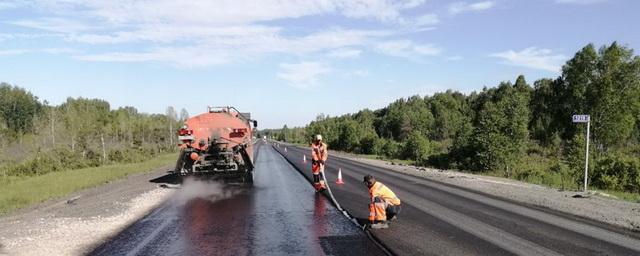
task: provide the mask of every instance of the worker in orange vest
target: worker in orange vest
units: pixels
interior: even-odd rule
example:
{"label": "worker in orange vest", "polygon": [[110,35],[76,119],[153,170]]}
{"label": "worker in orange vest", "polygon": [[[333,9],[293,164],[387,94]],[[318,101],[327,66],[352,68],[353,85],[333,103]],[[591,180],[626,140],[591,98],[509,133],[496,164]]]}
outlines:
{"label": "worker in orange vest", "polygon": [[328,155],[327,145],[322,142],[322,135],[316,135],[312,144],[311,143],[312,153],[312,170],[314,186],[317,192],[326,189],[325,180],[324,182],[324,177],[321,177],[321,169],[324,168]]}
{"label": "worker in orange vest", "polygon": [[371,228],[377,229],[382,228],[388,228],[388,220],[395,220],[400,210],[401,200],[386,186],[377,180],[371,175],[365,175],[363,181],[369,190],[370,197],[371,201],[369,207],[369,220],[371,224]]}

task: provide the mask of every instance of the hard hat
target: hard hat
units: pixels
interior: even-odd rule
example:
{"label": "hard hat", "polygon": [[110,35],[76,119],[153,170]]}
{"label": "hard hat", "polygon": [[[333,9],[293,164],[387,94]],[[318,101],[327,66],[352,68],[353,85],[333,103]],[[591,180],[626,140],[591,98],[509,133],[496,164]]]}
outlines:
{"label": "hard hat", "polygon": [[315,140],[320,141],[323,139],[322,136],[323,135],[318,134],[316,135],[315,136]]}
{"label": "hard hat", "polygon": [[194,152],[190,154],[190,158],[194,161],[196,161],[199,157],[200,156],[196,153]]}

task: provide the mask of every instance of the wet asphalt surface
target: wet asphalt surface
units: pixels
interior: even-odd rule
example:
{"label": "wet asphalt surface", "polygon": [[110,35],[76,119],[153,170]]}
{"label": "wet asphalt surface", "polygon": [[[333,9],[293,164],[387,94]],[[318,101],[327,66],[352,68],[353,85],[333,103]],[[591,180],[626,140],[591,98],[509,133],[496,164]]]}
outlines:
{"label": "wet asphalt surface", "polygon": [[[177,186],[176,195],[146,216],[133,224],[108,242],[98,247],[88,255],[384,255],[382,251],[368,238],[366,234],[338,211],[324,195],[316,194],[309,182],[278,153],[270,146],[257,146],[256,166],[253,186],[234,185],[208,181],[197,181]],[[153,181],[163,180],[172,183],[166,176]]]}
{"label": "wet asphalt surface", "polygon": [[[344,209],[364,223],[368,215],[368,192],[361,182],[363,175],[371,174],[392,189],[403,202],[401,211],[397,220],[390,224],[390,228],[381,230],[371,230],[372,235],[379,240],[393,253],[399,255],[640,255],[640,234],[543,208],[527,205],[462,188],[381,168],[330,155],[325,171],[335,198]],[[310,149],[275,144],[274,148],[286,157],[307,179],[311,178],[310,161],[303,163],[303,153],[310,160]],[[339,167],[342,170],[344,185],[335,184]]]}

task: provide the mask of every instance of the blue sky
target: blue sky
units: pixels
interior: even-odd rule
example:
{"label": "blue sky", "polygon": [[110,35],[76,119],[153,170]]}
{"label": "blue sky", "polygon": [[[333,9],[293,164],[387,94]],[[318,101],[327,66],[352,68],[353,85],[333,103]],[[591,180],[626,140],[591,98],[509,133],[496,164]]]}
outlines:
{"label": "blue sky", "polygon": [[588,42],[600,46],[615,41],[632,48],[640,50],[640,19],[634,12],[640,9],[640,0],[528,0],[456,1],[320,0],[314,1],[274,0],[249,1],[239,0],[202,1],[128,0],[0,0],[0,80],[26,88],[42,99],[58,105],[68,97],[100,98],[109,101],[114,108],[129,105],[149,113],[163,113],[167,106],[186,109],[192,114],[203,112],[207,106],[231,105],[254,114],[264,128],[305,125],[321,112],[333,116],[368,108],[375,109],[383,107],[397,98],[419,94],[423,96],[448,89],[470,92],[524,75],[531,84],[535,79],[558,76],[561,65]]}

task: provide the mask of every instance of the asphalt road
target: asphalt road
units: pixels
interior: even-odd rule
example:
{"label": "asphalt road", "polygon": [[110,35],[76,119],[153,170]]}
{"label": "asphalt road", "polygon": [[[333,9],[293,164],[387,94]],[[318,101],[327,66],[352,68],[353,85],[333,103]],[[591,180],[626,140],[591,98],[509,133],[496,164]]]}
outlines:
{"label": "asphalt road", "polygon": [[[466,189],[389,170],[330,155],[325,171],[335,197],[341,206],[360,221],[365,222],[368,215],[368,192],[361,182],[363,175],[371,174],[392,189],[403,200],[402,209],[397,221],[390,224],[390,229],[372,230],[373,235],[395,254],[402,255],[640,255],[640,234],[554,211],[511,201]],[[274,147],[310,180],[311,174],[310,161],[303,163],[303,154],[310,159],[310,149],[288,146],[281,145]],[[338,168],[342,169],[344,185],[335,184]]]}
{"label": "asphalt road", "polygon": [[[106,243],[97,247],[90,255],[384,255],[382,251],[369,239],[367,235],[337,210],[326,197],[316,193],[307,181],[279,154],[270,146],[258,146],[255,173],[255,182],[253,186],[242,186],[199,181],[187,183],[177,188],[175,196],[143,218],[136,222]],[[153,181],[163,180],[171,182],[164,177]]]}

